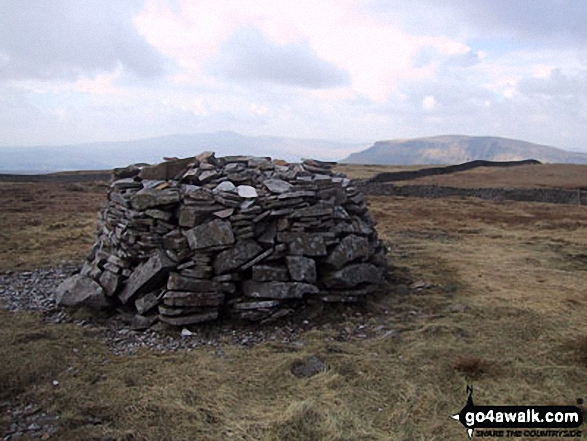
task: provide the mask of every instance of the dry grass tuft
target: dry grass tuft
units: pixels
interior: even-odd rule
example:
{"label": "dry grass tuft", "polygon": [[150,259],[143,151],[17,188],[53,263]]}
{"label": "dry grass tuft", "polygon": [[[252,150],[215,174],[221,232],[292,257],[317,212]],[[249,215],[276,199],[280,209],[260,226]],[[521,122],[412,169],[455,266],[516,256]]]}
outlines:
{"label": "dry grass tuft", "polygon": [[491,373],[493,364],[479,357],[473,356],[461,356],[452,362],[452,368],[463,375],[469,380],[477,380]]}

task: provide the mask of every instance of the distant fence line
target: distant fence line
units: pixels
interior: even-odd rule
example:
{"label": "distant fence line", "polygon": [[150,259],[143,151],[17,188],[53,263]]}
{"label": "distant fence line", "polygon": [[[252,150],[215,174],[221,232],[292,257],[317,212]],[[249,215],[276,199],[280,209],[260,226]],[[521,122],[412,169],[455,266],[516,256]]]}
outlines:
{"label": "distant fence line", "polygon": [[487,200],[507,200],[579,205],[587,205],[587,189],[570,189],[538,188],[534,189],[520,188],[461,188],[431,185],[405,185],[401,186],[390,184],[355,182],[365,194],[430,198],[459,197],[475,197]]}

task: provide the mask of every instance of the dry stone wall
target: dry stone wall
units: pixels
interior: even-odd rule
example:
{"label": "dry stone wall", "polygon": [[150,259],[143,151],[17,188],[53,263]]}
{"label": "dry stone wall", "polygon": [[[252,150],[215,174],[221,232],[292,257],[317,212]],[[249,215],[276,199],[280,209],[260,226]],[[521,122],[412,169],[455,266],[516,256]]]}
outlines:
{"label": "dry stone wall", "polygon": [[159,320],[168,324],[182,326],[213,320],[223,316],[256,321],[278,318],[289,314],[306,302],[359,302],[381,288],[385,273],[385,249],[377,236],[362,193],[343,175],[332,172],[334,163],[306,160],[297,165],[266,158],[235,156],[218,158],[207,152],[193,158],[170,160],[154,166],[134,166],[116,170],[109,189],[107,204],[99,214],[96,241],[80,273],[66,280],[56,291],[57,301],[64,305],[86,304],[98,307],[120,304],[128,305],[137,311],[136,321],[146,327]]}

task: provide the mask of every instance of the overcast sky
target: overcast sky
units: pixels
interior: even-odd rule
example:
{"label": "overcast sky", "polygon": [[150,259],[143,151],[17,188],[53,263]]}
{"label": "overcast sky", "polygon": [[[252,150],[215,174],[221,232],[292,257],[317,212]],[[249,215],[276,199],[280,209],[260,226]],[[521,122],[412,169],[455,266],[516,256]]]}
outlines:
{"label": "overcast sky", "polygon": [[92,141],[125,140],[176,133],[195,133],[229,130],[248,135],[272,135],[350,141],[368,141],[448,134],[491,135],[515,138],[587,152],[587,1],[579,0],[373,0],[244,0],[1,0],[0,11],[0,145],[62,144]]}

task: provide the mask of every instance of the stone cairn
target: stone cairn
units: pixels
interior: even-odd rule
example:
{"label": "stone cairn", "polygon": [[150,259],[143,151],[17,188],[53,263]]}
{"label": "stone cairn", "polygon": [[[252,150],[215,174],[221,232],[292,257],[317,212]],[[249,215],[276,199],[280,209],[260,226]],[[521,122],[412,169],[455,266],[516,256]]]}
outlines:
{"label": "stone cairn", "polygon": [[332,172],[335,163],[309,160],[294,164],[268,158],[241,156],[215,157],[214,153],[207,152],[191,158],[170,160],[153,166],[133,166],[115,170],[109,189],[107,203],[99,214],[95,243],[80,272],[63,282],[56,291],[56,301],[64,306],[82,304],[100,307],[124,304],[133,307],[137,314],[135,321],[147,327],[159,320],[170,325],[183,326],[214,320],[222,316],[255,321],[271,320],[287,315],[306,302],[359,302],[383,287],[386,265],[385,248],[377,236],[362,193],[343,175]]}

